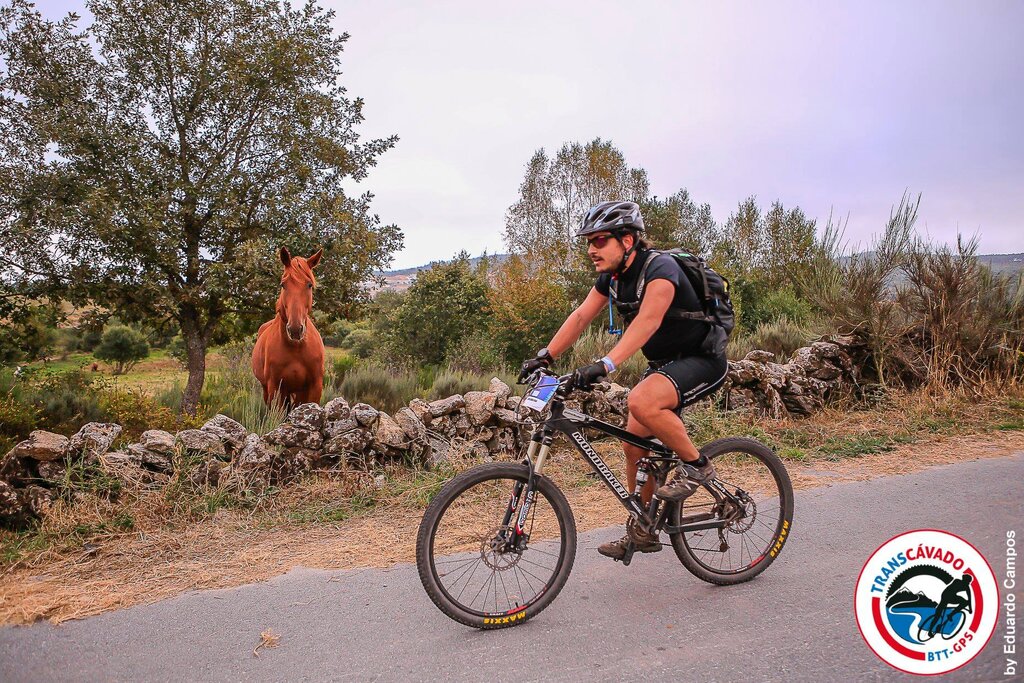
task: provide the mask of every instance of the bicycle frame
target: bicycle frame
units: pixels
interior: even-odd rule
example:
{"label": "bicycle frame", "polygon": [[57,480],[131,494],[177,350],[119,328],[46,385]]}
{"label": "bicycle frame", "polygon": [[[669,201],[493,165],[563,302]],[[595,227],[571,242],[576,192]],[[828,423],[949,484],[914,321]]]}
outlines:
{"label": "bicycle frame", "polygon": [[[584,428],[591,428],[651,452],[647,459],[664,466],[665,473],[681,461],[675,453],[659,442],[639,437],[621,428],[565,406],[562,397],[556,396],[552,399],[550,416],[535,431],[527,452],[526,462],[531,468],[528,491],[532,491],[532,476],[542,473],[555,431],[561,432],[567,435],[574,446],[617,498],[631,516],[655,529],[662,529],[671,534],[711,529],[723,529],[728,522],[709,512],[684,517],[680,526],[662,525],[669,505],[662,505],[658,515],[659,499],[652,499],[650,508],[645,511],[639,496],[628,492],[582,433]],[[717,500],[734,497],[717,482],[703,484]],[[530,502],[529,498],[525,502],[518,521],[524,519]],[[522,490],[515,490],[511,502],[517,502]],[[512,506],[511,505],[504,525],[510,523]],[[517,534],[522,524],[517,522]]]}

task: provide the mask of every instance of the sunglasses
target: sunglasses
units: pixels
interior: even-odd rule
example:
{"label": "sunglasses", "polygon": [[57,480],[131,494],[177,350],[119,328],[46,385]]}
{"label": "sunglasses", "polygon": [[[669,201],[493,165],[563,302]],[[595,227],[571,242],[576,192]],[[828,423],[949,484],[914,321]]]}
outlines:
{"label": "sunglasses", "polygon": [[610,240],[615,239],[613,235],[601,235],[586,239],[588,244],[600,249],[604,248]]}

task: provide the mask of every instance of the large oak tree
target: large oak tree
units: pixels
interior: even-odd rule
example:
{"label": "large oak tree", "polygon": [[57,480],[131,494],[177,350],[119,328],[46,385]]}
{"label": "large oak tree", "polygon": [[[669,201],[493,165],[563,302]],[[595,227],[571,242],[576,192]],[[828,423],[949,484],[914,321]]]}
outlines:
{"label": "large oak tree", "polygon": [[0,9],[0,297],[9,308],[17,296],[61,298],[103,306],[128,319],[177,321],[187,345],[189,376],[181,405],[194,412],[204,380],[206,347],[225,333],[272,313],[277,283],[276,247],[287,244],[295,254],[325,248],[316,308],[339,314],[362,300],[370,273],[387,265],[403,239],[397,227],[384,225],[369,211],[370,194],[351,194],[351,190],[396,138],[361,141],[355,130],[362,118],[362,100],[350,97],[340,83],[342,50],[348,34],[334,35],[331,15],[310,1],[298,8],[275,0],[87,0],[94,21],[85,29],[75,14],[55,22],[45,19],[26,0],[15,0]]}

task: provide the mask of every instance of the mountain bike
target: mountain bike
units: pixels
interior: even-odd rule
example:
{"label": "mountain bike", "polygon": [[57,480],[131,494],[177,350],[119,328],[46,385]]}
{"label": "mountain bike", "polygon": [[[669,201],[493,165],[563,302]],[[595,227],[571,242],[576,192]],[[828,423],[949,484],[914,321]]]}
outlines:
{"label": "mountain bike", "polygon": [[[940,635],[943,640],[951,640],[959,634],[967,622],[966,604],[961,604],[958,608],[944,610],[940,617],[940,612],[937,611],[919,623],[917,636],[919,642],[926,642],[930,640],[936,635]],[[946,630],[949,625],[953,625],[952,631],[947,634]]]}
{"label": "mountain bike", "polygon": [[[466,470],[447,483],[429,503],[418,530],[416,556],[419,575],[426,592],[441,611],[461,624],[484,629],[502,628],[523,623],[549,606],[567,581],[573,565],[577,543],[575,519],[564,493],[543,473],[557,432],[565,435],[629,513],[632,522],[657,535],[664,531],[683,566],[697,577],[713,584],[728,585],[746,582],[764,571],[780,553],[791,530],[794,504],[792,486],[784,465],[771,449],[754,439],[731,437],[707,443],[700,451],[714,461],[718,477],[705,481],[697,492],[679,503],[654,498],[645,506],[639,492],[651,476],[660,487],[674,469],[690,467],[658,440],[639,438],[623,429],[565,406],[573,389],[571,377],[538,370],[527,382],[531,387],[519,406],[540,413],[522,463],[485,463]],[[592,429],[650,451],[650,455],[639,460],[636,489],[628,492],[584,436],[583,429]],[[629,566],[635,549],[629,545],[621,562]]]}

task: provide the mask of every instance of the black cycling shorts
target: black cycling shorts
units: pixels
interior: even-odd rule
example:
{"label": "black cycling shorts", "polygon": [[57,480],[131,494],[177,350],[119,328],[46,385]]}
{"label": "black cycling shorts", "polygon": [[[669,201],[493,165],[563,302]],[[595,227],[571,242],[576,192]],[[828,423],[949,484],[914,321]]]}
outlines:
{"label": "black cycling shorts", "polygon": [[699,355],[661,361],[649,361],[649,368],[644,374],[644,379],[655,372],[668,378],[677,389],[678,403],[675,410],[679,412],[685,407],[709,395],[719,388],[725,381],[728,369],[728,362],[724,356],[709,356]]}

